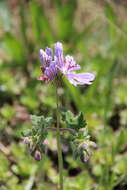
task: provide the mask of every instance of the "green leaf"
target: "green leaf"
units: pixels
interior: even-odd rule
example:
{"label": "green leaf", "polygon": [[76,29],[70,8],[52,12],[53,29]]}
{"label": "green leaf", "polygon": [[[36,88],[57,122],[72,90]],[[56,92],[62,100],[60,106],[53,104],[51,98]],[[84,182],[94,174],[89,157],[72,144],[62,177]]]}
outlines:
{"label": "green leaf", "polygon": [[38,126],[42,124],[40,123],[43,123],[44,117],[42,116],[31,115],[31,119],[32,123],[34,126]]}
{"label": "green leaf", "polygon": [[14,116],[15,118],[15,113],[16,115],[14,108],[11,106],[7,104],[5,104],[1,109],[0,114],[1,112],[2,116],[9,120],[13,118]]}
{"label": "green leaf", "polygon": [[29,129],[25,130],[27,131],[21,132],[21,135],[24,137],[30,136],[32,133],[33,132]]}
{"label": "green leaf", "polygon": [[68,127],[73,129],[77,131],[82,128],[84,128],[86,126],[86,122],[83,117],[83,114],[81,112],[76,116],[75,117],[71,111],[65,111],[67,112],[62,112],[62,120],[66,122],[67,126]]}
{"label": "green leaf", "polygon": [[50,117],[44,118],[44,116],[41,116],[31,115],[31,118],[33,126],[36,126],[42,128],[46,128],[50,126],[52,122],[52,118]]}

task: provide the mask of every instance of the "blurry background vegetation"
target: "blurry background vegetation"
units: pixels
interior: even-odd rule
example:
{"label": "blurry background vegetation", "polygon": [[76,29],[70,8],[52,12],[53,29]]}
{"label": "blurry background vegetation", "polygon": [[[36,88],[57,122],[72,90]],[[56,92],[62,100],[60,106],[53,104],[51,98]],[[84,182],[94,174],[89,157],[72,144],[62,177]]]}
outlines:
{"label": "blurry background vegetation", "polygon": [[56,142],[54,135],[49,134],[49,141],[48,156],[43,156],[42,162],[37,162],[30,156],[22,142],[21,135],[21,131],[32,126],[28,115],[33,114],[51,116],[55,110],[54,91],[52,84],[45,84],[35,80],[40,73],[39,49],[48,46],[52,47],[53,42],[59,41],[63,43],[65,53],[73,55],[76,60],[82,67],[82,71],[89,72],[93,71],[96,75],[96,79],[90,87],[74,87],[65,80],[59,89],[62,106],[71,109],[75,115],[78,111],[82,111],[88,123],[88,127],[93,140],[97,143],[98,147],[91,158],[87,163],[83,163],[79,160],[73,160],[72,155],[71,147],[68,147],[69,143],[68,136],[63,136],[63,147],[65,184],[65,190],[123,190],[127,189],[127,61],[127,4],[126,0],[46,0],[0,0],[0,185],[1,189],[20,190],[53,190],[57,189],[58,177]]}

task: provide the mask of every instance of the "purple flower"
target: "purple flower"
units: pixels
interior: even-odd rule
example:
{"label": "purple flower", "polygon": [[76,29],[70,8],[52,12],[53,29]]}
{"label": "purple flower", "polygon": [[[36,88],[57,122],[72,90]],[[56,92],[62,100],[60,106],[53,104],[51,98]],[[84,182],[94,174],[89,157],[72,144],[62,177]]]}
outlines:
{"label": "purple flower", "polygon": [[72,56],[67,55],[64,60],[63,52],[63,48],[62,43],[58,42],[54,44],[55,49],[54,52],[54,60],[52,60],[53,54],[52,50],[50,48],[46,48],[46,50],[45,51],[41,49],[40,51],[40,55],[42,63],[41,70],[43,74],[43,76],[39,77],[39,80],[44,80],[48,82],[52,81],[56,76],[58,72],[60,72],[64,75],[66,76],[70,83],[74,85],[74,86],[87,84],[87,85],[91,84],[91,81],[93,81],[95,77],[94,74],[90,73],[75,73],[76,70],[80,70],[80,65],[76,63]]}

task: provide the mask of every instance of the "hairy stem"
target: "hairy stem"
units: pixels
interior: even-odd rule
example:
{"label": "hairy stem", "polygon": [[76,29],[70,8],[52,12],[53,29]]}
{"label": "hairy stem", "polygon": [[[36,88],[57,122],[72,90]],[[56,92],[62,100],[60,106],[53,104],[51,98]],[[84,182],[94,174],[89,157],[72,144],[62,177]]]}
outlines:
{"label": "hairy stem", "polygon": [[57,82],[58,80],[57,78],[56,81],[56,100],[57,112],[56,110],[57,118],[57,143],[58,157],[59,172],[59,180],[60,190],[63,190],[63,165],[62,150],[61,145],[60,130],[60,116],[59,103],[58,90],[57,92],[58,86]]}

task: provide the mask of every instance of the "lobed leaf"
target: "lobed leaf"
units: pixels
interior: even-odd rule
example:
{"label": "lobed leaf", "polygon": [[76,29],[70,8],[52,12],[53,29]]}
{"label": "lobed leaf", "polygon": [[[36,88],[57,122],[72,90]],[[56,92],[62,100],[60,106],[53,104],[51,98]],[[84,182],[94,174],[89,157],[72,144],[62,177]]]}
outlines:
{"label": "lobed leaf", "polygon": [[82,113],[81,112],[76,116],[75,117],[71,111],[65,111],[67,112],[62,112],[62,120],[66,122],[68,128],[74,129],[74,130],[78,131],[80,129],[85,127],[86,125],[86,121],[85,121]]}

